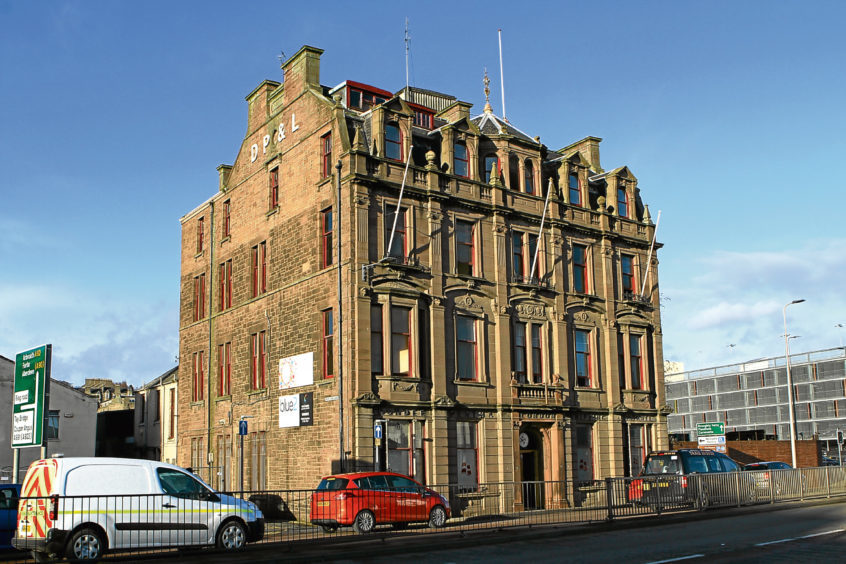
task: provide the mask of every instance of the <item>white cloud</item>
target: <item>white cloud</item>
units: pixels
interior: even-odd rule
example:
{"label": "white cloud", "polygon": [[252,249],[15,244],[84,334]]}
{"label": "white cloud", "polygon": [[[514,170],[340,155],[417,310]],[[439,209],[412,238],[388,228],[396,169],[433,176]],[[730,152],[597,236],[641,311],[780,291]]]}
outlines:
{"label": "white cloud", "polygon": [[[846,322],[842,281],[846,279],[846,239],[810,241],[795,248],[776,251],[750,252],[718,250],[697,259],[679,258],[673,263],[663,260],[662,294],[669,298],[662,309],[665,359],[683,362],[688,370],[735,363],[762,357],[778,356],[784,353],[782,307],[795,299],[806,299],[805,303],[787,309],[788,333],[802,337],[791,341],[791,352],[806,352],[839,346],[846,335],[836,324]],[[696,272],[695,276],[686,276],[685,272]]]}

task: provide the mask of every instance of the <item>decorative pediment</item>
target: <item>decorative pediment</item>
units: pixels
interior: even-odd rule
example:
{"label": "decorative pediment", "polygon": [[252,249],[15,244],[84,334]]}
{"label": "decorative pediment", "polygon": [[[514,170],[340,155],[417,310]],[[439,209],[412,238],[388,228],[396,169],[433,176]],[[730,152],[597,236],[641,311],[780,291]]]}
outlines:
{"label": "decorative pediment", "polygon": [[575,152],[565,155],[561,162],[566,162],[574,165],[586,168],[590,168],[590,163],[580,151],[575,151]]}
{"label": "decorative pediment", "polygon": [[453,122],[448,124],[440,128],[440,130],[451,129],[458,132],[475,136],[480,136],[481,132],[477,125],[471,121],[470,117],[463,117]]}
{"label": "decorative pediment", "polygon": [[647,328],[651,327],[653,323],[651,317],[647,315],[639,309],[629,308],[617,312],[615,319],[619,325],[626,325]]}
{"label": "decorative pediment", "polygon": [[394,114],[399,114],[409,116],[413,116],[413,111],[406,101],[398,96],[395,96],[388,100],[381,105],[381,108]]}
{"label": "decorative pediment", "polygon": [[627,166],[624,166],[613,170],[605,176],[614,176],[632,182],[637,182],[637,179]]}

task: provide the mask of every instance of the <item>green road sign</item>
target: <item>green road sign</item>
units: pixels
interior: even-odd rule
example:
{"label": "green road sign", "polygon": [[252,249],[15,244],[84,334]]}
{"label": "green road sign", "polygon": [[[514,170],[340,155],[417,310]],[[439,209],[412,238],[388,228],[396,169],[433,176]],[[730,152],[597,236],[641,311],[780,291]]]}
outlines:
{"label": "green road sign", "polygon": [[713,423],[697,423],[697,434],[699,437],[706,436],[725,435],[725,424],[722,422],[717,422]]}
{"label": "green road sign", "polygon": [[16,354],[12,422],[11,444],[12,448],[42,446],[45,441],[44,430],[47,417],[52,345],[49,344]]}

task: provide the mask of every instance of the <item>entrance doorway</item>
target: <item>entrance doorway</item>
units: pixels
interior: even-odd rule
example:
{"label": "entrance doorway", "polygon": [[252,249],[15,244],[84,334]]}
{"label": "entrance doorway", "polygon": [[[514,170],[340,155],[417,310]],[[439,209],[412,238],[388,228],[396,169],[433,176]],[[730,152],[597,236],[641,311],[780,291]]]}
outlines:
{"label": "entrance doorway", "polygon": [[522,491],[523,505],[525,509],[544,509],[544,494],[543,443],[540,433],[535,429],[528,427],[523,427],[519,433]]}

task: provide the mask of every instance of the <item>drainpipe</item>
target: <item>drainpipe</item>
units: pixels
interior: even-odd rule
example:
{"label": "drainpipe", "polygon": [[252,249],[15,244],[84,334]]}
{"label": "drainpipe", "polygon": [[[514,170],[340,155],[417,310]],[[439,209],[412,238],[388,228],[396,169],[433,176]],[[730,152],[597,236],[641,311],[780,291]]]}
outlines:
{"label": "drainpipe", "polygon": [[212,480],[210,459],[213,433],[211,425],[212,417],[212,404],[211,400],[212,382],[211,362],[213,345],[213,315],[212,298],[214,285],[214,252],[215,248],[214,229],[214,201],[210,201],[210,228],[209,247],[210,251],[209,274],[209,290],[207,294],[209,298],[208,321],[208,346],[206,380],[207,391],[205,400],[207,407],[206,411],[207,421],[207,443],[206,464],[209,468],[208,478],[211,483]]}
{"label": "drainpipe", "polygon": [[341,473],[345,471],[345,447],[344,424],[343,363],[343,321],[342,298],[341,240],[341,172],[342,164],[340,158],[336,165],[336,185],[337,189],[336,202],[336,226],[337,270],[337,280],[338,290],[337,294],[338,304],[338,367],[337,371],[339,404],[339,460]]}

